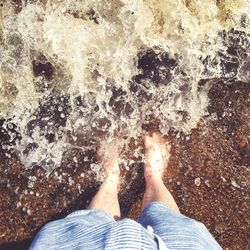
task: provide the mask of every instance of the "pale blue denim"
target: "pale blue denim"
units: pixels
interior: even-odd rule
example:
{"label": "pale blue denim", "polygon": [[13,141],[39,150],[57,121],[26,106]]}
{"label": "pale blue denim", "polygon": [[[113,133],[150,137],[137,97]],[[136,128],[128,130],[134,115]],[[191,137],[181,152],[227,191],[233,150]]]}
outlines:
{"label": "pale blue denim", "polygon": [[[203,224],[185,216],[174,212],[163,203],[153,202],[148,205],[140,215],[138,222],[130,219],[123,219],[119,221],[115,221],[109,214],[101,210],[80,210],[72,213],[63,219],[48,223],[37,234],[30,247],[30,250],[50,250],[55,249],[80,250],[84,249],[88,250],[103,249],[159,249],[159,243],[157,238],[162,240],[165,243],[166,249],[187,249],[192,250],[205,249],[213,250],[221,248]],[[153,234],[146,229],[149,225],[153,228]]]}
{"label": "pale blue denim", "polygon": [[166,245],[168,249],[205,249],[209,250],[218,249],[222,249],[217,242],[202,223],[183,215],[175,212],[168,207],[163,203],[157,202],[153,202],[148,205],[141,214],[139,218],[138,222],[145,227],[149,224],[153,229],[155,234],[159,236],[163,240]]}

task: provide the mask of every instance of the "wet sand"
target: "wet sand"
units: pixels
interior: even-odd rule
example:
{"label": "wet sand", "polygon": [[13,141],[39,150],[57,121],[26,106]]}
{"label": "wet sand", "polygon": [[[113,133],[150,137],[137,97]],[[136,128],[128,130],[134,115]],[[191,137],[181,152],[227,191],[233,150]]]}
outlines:
{"label": "wet sand", "polygon": [[[224,5],[221,0],[213,4],[206,0],[207,5],[216,8],[216,12],[204,13],[194,1],[185,1],[185,5],[177,5],[170,1],[172,10],[167,8],[161,11],[162,7],[157,1],[138,1],[136,6],[115,1],[109,6],[96,4],[96,10],[69,5],[66,12],[56,12],[59,8],[44,8],[47,0],[34,0],[30,2],[44,4],[31,7],[22,5],[19,0],[14,2],[14,12],[10,15],[0,16],[0,21],[7,20],[6,37],[0,32],[5,61],[1,62],[0,105],[0,249],[27,249],[37,231],[47,222],[61,218],[78,209],[85,209],[100,185],[102,178],[100,166],[96,152],[99,142],[115,134],[120,136],[125,145],[122,151],[120,204],[123,216],[136,219],[140,211],[140,204],[145,185],[143,174],[143,133],[166,130],[165,136],[171,145],[171,157],[164,176],[164,182],[175,198],[182,213],[204,223],[224,249],[246,249],[250,246],[249,219],[250,113],[250,37],[246,31],[249,26],[248,17],[243,15],[238,21],[241,9],[229,1]],[[73,46],[71,36],[82,37],[80,31],[95,30],[86,34],[87,40],[83,40]],[[45,26],[46,38],[42,39],[36,29],[40,24]],[[71,24],[71,34],[60,22]],[[57,34],[62,34],[65,43],[58,43]],[[6,14],[11,6],[0,3]],[[213,23],[215,19],[221,24],[220,29]],[[111,37],[108,30],[111,25],[114,33]],[[127,44],[128,37],[124,31],[131,35],[131,41]],[[19,14],[19,23],[12,17]],[[84,66],[79,71],[79,59]],[[155,33],[159,39],[155,47]],[[236,22],[239,30],[231,27]],[[104,35],[100,38],[95,35],[99,32]],[[82,53],[84,57],[71,58]],[[183,15],[178,21],[179,12]],[[178,14],[172,17],[172,11]],[[47,47],[51,42],[55,46]],[[63,9],[62,3],[57,5]],[[89,29],[79,29],[85,26]]]}
{"label": "wet sand", "polygon": [[[210,91],[211,101],[209,108],[210,115],[203,118],[188,137],[173,130],[169,132],[168,138],[172,145],[170,162],[165,174],[164,182],[171,191],[176,199],[182,213],[203,222],[218,241],[224,249],[246,249],[249,244],[248,224],[249,218],[249,211],[247,207],[249,196],[249,165],[250,147],[249,143],[250,131],[249,123],[250,119],[249,104],[250,84],[232,81],[228,83],[219,80]],[[72,168],[62,167],[56,170],[48,177],[42,168],[37,167],[29,171],[25,170],[14,156],[10,159],[2,155],[0,175],[1,181],[0,209],[1,225],[1,249],[25,249],[30,243],[36,232],[47,222],[64,216],[77,209],[85,208],[96,191],[99,185],[89,168],[91,163],[96,161],[95,152],[87,152],[88,161],[80,167]],[[122,175],[126,183],[130,182],[130,185],[122,185],[120,201],[123,215],[137,218],[142,194],[144,188],[143,167],[142,161],[138,160],[130,167],[130,171],[123,171]],[[147,125],[147,130],[157,130],[157,122]],[[213,119],[211,115],[216,113],[218,119]],[[132,169],[137,172],[137,176],[131,174]],[[59,180],[57,176],[62,176]]]}

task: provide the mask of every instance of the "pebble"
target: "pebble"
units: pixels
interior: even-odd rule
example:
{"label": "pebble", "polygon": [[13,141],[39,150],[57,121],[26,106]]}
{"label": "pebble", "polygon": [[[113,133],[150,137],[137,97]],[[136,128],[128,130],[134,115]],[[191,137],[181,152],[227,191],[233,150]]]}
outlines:
{"label": "pebble", "polygon": [[28,181],[28,186],[29,188],[33,188],[34,186],[34,182],[32,181]]}
{"label": "pebble", "polygon": [[57,178],[57,180],[61,183],[63,178],[62,175],[59,175]]}
{"label": "pebble", "polygon": [[66,207],[67,207],[67,201],[65,199],[63,202],[63,206]]}
{"label": "pebble", "polygon": [[81,189],[81,185],[79,184],[77,184],[78,191],[82,190]]}
{"label": "pebble", "polygon": [[19,187],[18,187],[14,190],[15,194],[18,194]]}
{"label": "pebble", "polygon": [[211,187],[210,186],[209,180],[205,180],[205,184],[207,187]]}
{"label": "pebble", "polygon": [[233,180],[231,181],[231,185],[237,188],[241,188],[240,187],[236,182],[237,181]]}
{"label": "pebble", "polygon": [[5,156],[9,158],[11,158],[11,155],[7,153],[5,153]]}
{"label": "pebble", "polygon": [[194,181],[196,186],[200,186],[201,182],[201,181],[199,177],[197,177]]}
{"label": "pebble", "polygon": [[71,176],[70,178],[69,176],[68,180],[69,186],[72,186],[74,183],[74,181]]}
{"label": "pebble", "polygon": [[224,182],[226,182],[226,180],[222,175],[221,178],[223,181]]}
{"label": "pebble", "polygon": [[38,179],[37,178],[36,176],[30,176],[29,179],[34,182]]}

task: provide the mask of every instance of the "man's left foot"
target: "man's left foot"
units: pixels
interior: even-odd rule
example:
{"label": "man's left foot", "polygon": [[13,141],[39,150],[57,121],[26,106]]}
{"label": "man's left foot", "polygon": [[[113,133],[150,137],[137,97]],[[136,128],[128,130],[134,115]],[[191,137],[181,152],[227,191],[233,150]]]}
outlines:
{"label": "man's left foot", "polygon": [[113,182],[118,184],[119,182],[120,172],[118,160],[119,157],[118,142],[117,140],[112,140],[111,142],[107,143],[104,142],[98,152],[102,160],[102,162],[104,169],[104,180],[109,181],[109,180]]}
{"label": "man's left foot", "polygon": [[163,176],[164,171],[167,166],[170,155],[170,146],[168,142],[163,138],[163,136],[157,133],[153,133],[152,137],[147,135],[145,137],[145,160],[144,177],[148,179],[156,177],[158,178],[162,178]]}

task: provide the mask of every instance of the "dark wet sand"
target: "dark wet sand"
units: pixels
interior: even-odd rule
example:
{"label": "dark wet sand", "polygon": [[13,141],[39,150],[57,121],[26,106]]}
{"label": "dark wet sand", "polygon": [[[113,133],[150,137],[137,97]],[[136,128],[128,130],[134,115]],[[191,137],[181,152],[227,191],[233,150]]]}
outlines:
{"label": "dark wet sand", "polygon": [[[196,129],[192,130],[189,137],[171,129],[167,137],[171,144],[171,156],[168,168],[165,173],[164,182],[175,198],[182,213],[204,223],[215,237],[224,249],[248,249],[250,245],[250,234],[249,225],[250,221],[249,198],[250,192],[249,188],[250,144],[250,83],[245,83],[234,80],[240,65],[239,61],[244,61],[249,53],[236,44],[240,42],[233,37],[241,33],[232,29],[233,36],[229,36],[228,48],[226,56],[218,52],[218,57],[222,58],[221,65],[223,72],[231,77],[227,79],[213,80],[212,87],[209,92],[210,103],[208,109],[208,115],[201,119]],[[0,249],[27,249],[37,231],[47,222],[56,219],[61,218],[75,210],[85,208],[97,190],[100,184],[96,181],[96,177],[91,170],[90,164],[96,162],[96,155],[94,151],[88,151],[84,156],[80,151],[68,152],[67,160],[72,162],[73,156],[77,156],[79,166],[72,164],[68,168],[66,163],[47,177],[45,170],[38,166],[26,171],[15,155],[6,150],[0,149]],[[130,152],[126,152],[127,157],[135,158],[135,164],[131,165],[129,171],[122,170],[122,180],[120,200],[123,215],[136,219],[140,210],[140,204],[145,184],[143,177],[143,164],[140,157],[136,158]],[[175,67],[175,61],[169,60],[157,61],[158,55],[153,55],[154,63],[152,67],[154,72],[152,80],[153,84],[163,84],[160,78],[159,66],[164,66],[169,78],[163,80],[167,85],[171,76],[171,68]],[[143,64],[141,69],[144,74],[136,76],[130,90],[144,100],[150,99],[150,95],[144,92],[140,88],[144,78],[150,78],[152,68],[148,68],[147,54],[146,56],[147,68]],[[6,144],[10,139],[6,131],[1,129],[2,123],[0,118],[0,145]],[[154,119],[148,124],[144,124],[143,129],[147,131],[158,131],[158,122]],[[130,107],[118,102],[114,99],[114,112],[120,114],[120,105],[129,115]],[[41,70],[45,70],[45,78],[49,79],[53,71],[49,64],[45,64]],[[21,10],[21,0],[15,0],[17,13]],[[204,65],[210,65],[213,58],[208,57],[203,61]],[[35,76],[41,74],[40,68],[33,68]],[[130,148],[136,148],[135,143],[131,139]],[[199,83],[201,88],[207,84],[206,80]],[[249,64],[245,63],[246,73],[249,72]],[[234,60],[228,61],[228,55],[234,56]],[[139,146],[142,142],[142,138],[138,138]],[[152,50],[148,57],[152,58]],[[183,114],[183,119],[189,118]],[[222,36],[227,36],[225,31]],[[15,133],[15,127],[11,130]],[[53,140],[53,136],[47,140]],[[240,58],[235,58],[236,54]],[[114,98],[116,93],[114,88]],[[155,63],[159,64],[156,68]]]}
{"label": "dark wet sand", "polygon": [[[182,213],[203,222],[218,241],[224,249],[246,249],[250,245],[249,224],[249,210],[247,205],[249,200],[250,126],[250,84],[233,81],[226,83],[219,79],[213,86],[209,93],[211,101],[208,109],[209,115],[201,120],[197,128],[192,130],[191,134],[187,137],[173,130],[169,132],[168,138],[172,145],[170,161],[164,179],[166,185],[172,192],[176,199]],[[5,152],[1,150],[0,186],[1,190],[0,199],[0,249],[26,249],[34,235],[46,222],[63,217],[74,210],[85,208],[99,186],[89,167],[91,163],[96,161],[95,152],[89,152],[85,155],[79,155],[78,162],[83,161],[84,157],[88,155],[88,160],[80,167],[75,167],[68,168],[64,166],[56,170],[58,176],[62,176],[61,183],[54,173],[47,177],[45,172],[40,166],[29,171],[25,170],[14,156],[10,159],[5,156]],[[130,183],[129,187],[123,184],[120,198],[123,214],[136,219],[139,212],[142,193],[144,188],[143,165],[138,158],[138,162],[130,166],[131,171],[123,171],[123,180]],[[144,126],[146,130],[157,130],[158,125],[156,121]],[[132,172],[138,173],[134,180]],[[1,133],[1,140],[7,139]],[[211,119],[216,113],[216,119]],[[85,172],[85,176],[80,175]]]}

